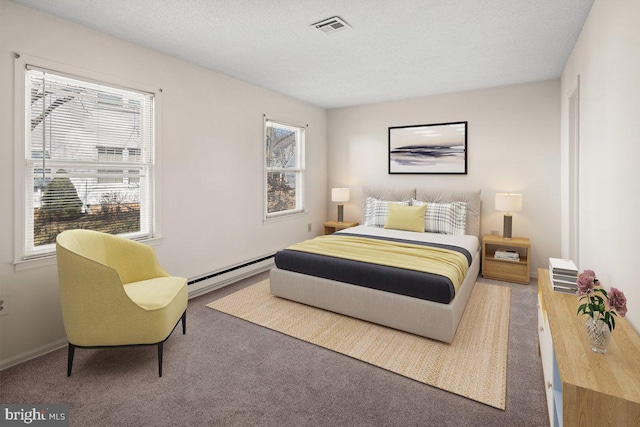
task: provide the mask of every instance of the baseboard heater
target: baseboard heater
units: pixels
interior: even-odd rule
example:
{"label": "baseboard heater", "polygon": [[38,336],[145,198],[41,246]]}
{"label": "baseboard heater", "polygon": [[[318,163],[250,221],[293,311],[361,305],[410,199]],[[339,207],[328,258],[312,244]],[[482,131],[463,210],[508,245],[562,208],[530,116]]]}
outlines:
{"label": "baseboard heater", "polygon": [[275,253],[239,264],[206,274],[188,281],[189,299],[214,290],[269,269],[274,265],[274,261]]}

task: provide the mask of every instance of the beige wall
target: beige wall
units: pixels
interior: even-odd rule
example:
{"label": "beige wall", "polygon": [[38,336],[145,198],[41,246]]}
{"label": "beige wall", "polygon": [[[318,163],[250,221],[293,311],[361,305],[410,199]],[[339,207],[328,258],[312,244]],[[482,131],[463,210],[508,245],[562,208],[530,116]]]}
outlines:
{"label": "beige wall", "polygon": [[[13,173],[14,133],[14,52],[139,82],[162,89],[161,208],[164,239],[154,245],[161,262],[170,273],[191,278],[268,254],[320,231],[326,208],[326,114],[325,110],[178,60],[57,18],[0,0],[0,145],[2,152],[0,159],[0,293],[9,303],[9,314],[0,317],[0,368],[63,344],[64,334],[61,318],[55,265],[14,272],[14,177]],[[265,113],[275,117],[309,124],[307,132],[307,215],[264,224],[262,220],[263,192],[263,117]],[[314,225],[312,233],[307,232],[307,223]]]}
{"label": "beige wall", "polygon": [[[345,205],[345,219],[360,221],[361,189],[362,185],[451,187],[482,190],[482,211],[481,232],[487,234],[494,230],[502,231],[503,214],[494,210],[495,192],[518,192],[523,194],[523,212],[513,213],[513,235],[530,237],[532,244],[532,273],[537,274],[536,267],[548,267],[548,257],[560,256],[560,197],[559,178],[560,128],[559,79],[511,86],[418,98],[363,106],[329,110],[327,116],[327,132],[329,155],[329,187],[343,186],[352,187],[353,200]],[[468,121],[468,175],[388,175],[388,127],[393,126]],[[336,205],[329,202],[328,217],[334,219],[336,215]]]}
{"label": "beige wall", "polygon": [[[638,277],[635,249],[640,239],[640,232],[638,226],[640,169],[638,163],[640,152],[638,125],[640,98],[640,2],[633,0],[596,0],[562,75],[561,97],[562,109],[562,166],[563,200],[568,200],[568,143],[568,99],[580,75],[580,108],[579,179],[580,195],[579,269],[593,269],[605,287],[617,287],[627,295],[629,309],[628,318],[636,330],[640,330],[640,281]],[[563,202],[563,253],[568,254],[568,204]]]}

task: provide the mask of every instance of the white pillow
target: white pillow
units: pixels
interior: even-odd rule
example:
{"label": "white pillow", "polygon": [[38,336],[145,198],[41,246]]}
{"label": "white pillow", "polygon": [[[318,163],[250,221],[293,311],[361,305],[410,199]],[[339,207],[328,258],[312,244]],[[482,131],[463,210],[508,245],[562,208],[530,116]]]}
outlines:
{"label": "white pillow", "polygon": [[388,216],[388,203],[392,203],[407,206],[409,205],[410,201],[384,201],[376,199],[372,197],[368,197],[365,199],[364,220],[364,225],[366,226],[382,228],[385,224]]}
{"label": "white pillow", "polygon": [[467,202],[461,202],[439,203],[426,202],[412,199],[411,206],[420,206],[427,205],[425,216],[425,231],[430,232],[455,235],[464,235],[466,231],[466,220]]}

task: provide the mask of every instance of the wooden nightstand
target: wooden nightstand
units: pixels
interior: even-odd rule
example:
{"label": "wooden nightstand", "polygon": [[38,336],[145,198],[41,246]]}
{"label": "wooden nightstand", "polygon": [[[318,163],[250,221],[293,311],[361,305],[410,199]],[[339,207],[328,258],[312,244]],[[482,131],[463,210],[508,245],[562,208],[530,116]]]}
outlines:
{"label": "wooden nightstand", "polygon": [[347,222],[329,221],[323,222],[324,228],[323,234],[326,235],[331,234],[335,232],[340,230],[357,226],[360,223],[356,222]]}
{"label": "wooden nightstand", "polygon": [[[482,240],[482,277],[524,284],[528,284],[530,280],[530,239],[515,237],[511,239],[505,239],[501,236],[491,235],[485,235]],[[519,260],[498,259],[495,256],[496,251],[513,251],[519,255]]]}

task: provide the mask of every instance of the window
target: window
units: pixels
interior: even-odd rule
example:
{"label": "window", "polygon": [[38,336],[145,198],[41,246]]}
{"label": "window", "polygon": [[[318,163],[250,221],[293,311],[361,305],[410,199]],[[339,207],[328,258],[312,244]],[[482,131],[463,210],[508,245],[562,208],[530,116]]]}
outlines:
{"label": "window", "polygon": [[[47,184],[51,181],[51,169],[46,169],[35,167],[34,170],[34,190],[41,190],[45,188]],[[50,154],[48,151],[44,151],[44,155],[42,150],[32,149],[32,159],[41,159],[46,155],[46,159],[50,159]]]}
{"label": "window", "polygon": [[[140,163],[142,159],[141,154],[142,154],[140,149],[129,148],[127,151],[128,155],[126,162]],[[128,182],[130,185],[139,184],[139,177],[136,176],[139,175],[139,170],[135,169],[128,169],[129,178],[128,176]]]}
{"label": "window", "polygon": [[304,158],[304,144],[305,128],[265,119],[265,180],[266,184],[265,211],[266,218],[301,212],[304,210],[303,198]]}
{"label": "window", "polygon": [[26,92],[24,102],[25,132],[24,145],[25,161],[24,172],[24,243],[21,249],[22,260],[55,253],[55,237],[64,230],[78,228],[95,230],[137,239],[153,237],[154,217],[153,183],[154,171],[154,94],[122,88],[117,86],[83,79],[27,65],[24,78]]}
{"label": "window", "polygon": [[[124,149],[115,147],[97,147],[98,153],[98,160],[100,163],[111,162],[122,162]],[[122,170],[104,169],[99,169],[97,174],[103,174],[98,179],[98,183],[123,183]]]}

